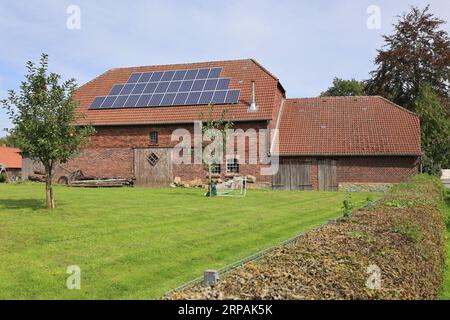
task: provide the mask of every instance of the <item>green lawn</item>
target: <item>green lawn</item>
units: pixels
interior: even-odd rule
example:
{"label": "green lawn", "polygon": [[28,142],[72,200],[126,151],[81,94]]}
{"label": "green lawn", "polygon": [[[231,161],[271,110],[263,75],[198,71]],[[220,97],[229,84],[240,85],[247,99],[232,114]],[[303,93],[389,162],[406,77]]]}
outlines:
{"label": "green lawn", "polygon": [[[203,190],[185,189],[143,189],[133,188],[111,189],[84,189],[57,187],[55,191],[58,208],[51,213],[44,208],[44,186],[39,184],[0,185],[0,298],[31,299],[139,299],[158,298],[168,290],[178,286],[191,279],[200,276],[205,269],[221,267],[321,224],[340,215],[341,207],[345,194],[336,192],[282,192],[249,190],[246,198],[221,198],[209,199],[202,196]],[[78,265],[81,269],[81,290],[70,290],[66,288],[67,269],[68,265]],[[367,197],[378,198],[380,194],[354,193],[351,200],[357,205],[365,203]]]}
{"label": "green lawn", "polygon": [[[450,223],[447,223],[446,242],[446,247],[445,245],[446,253],[446,272],[444,277],[443,288],[441,294],[441,298],[443,299],[450,300]],[[445,204],[444,211],[446,215],[446,216],[450,218],[450,190],[447,190],[447,195],[445,200]]]}

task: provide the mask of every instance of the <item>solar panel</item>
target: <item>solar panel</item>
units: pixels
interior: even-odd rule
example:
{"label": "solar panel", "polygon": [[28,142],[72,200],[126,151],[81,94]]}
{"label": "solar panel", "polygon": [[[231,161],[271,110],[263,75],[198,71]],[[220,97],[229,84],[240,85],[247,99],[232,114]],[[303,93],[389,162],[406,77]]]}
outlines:
{"label": "solar panel", "polygon": [[147,73],[143,73],[139,79],[138,82],[145,83],[149,81],[153,73],[151,72],[145,72]]}
{"label": "solar panel", "polygon": [[204,91],[201,95],[201,96],[198,102],[200,104],[207,104],[211,103],[214,93],[214,91]]}
{"label": "solar panel", "polygon": [[122,107],[124,106],[126,101],[128,98],[128,96],[126,95],[121,96],[123,95],[120,96],[119,95],[113,104],[112,107],[114,108],[118,107],[116,108]]}
{"label": "solar panel", "polygon": [[114,85],[109,94],[110,95],[118,95],[121,91],[124,86],[125,85]]}
{"label": "solar panel", "polygon": [[216,104],[220,104],[225,102],[225,98],[226,98],[227,91],[215,91],[213,98],[212,103]]}
{"label": "solar panel", "polygon": [[172,105],[176,95],[176,93],[166,93],[164,96],[163,100],[162,98],[161,106],[168,106]]}
{"label": "solar panel", "polygon": [[133,73],[130,77],[128,81],[126,82],[131,83],[136,83],[139,79],[141,75],[141,73]]}
{"label": "solar panel", "polygon": [[200,96],[201,92],[191,92],[189,95],[185,104],[190,105],[194,105],[198,104],[198,103]]}
{"label": "solar panel", "polygon": [[208,75],[210,71],[210,69],[200,69],[197,74],[196,79],[207,79]]}
{"label": "solar panel", "polygon": [[146,86],[146,83],[139,83],[137,84],[136,84],[131,93],[134,94],[142,94]]}
{"label": "solar panel", "polygon": [[132,73],[126,83],[114,84],[107,96],[100,96],[95,98],[89,109],[122,108],[167,106],[186,105],[205,105],[210,103],[221,104],[233,104],[239,101],[240,93],[240,89],[230,89],[231,78],[221,78],[222,68],[200,68],[202,69],[174,70]]}
{"label": "solar panel", "polygon": [[117,97],[118,96],[107,96],[103,103],[102,102],[101,108],[111,108],[113,104]]}
{"label": "solar panel", "polygon": [[138,101],[140,97],[140,95],[130,95],[125,103],[124,107],[132,107],[136,106],[136,104]]}
{"label": "solar panel", "polygon": [[222,70],[221,68],[212,68],[210,72],[208,78],[219,78]]}

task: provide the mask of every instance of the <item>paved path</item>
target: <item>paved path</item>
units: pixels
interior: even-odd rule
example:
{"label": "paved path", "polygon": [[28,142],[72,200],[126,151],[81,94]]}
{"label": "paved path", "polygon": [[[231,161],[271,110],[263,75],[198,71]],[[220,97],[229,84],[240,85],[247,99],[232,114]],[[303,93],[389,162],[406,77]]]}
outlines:
{"label": "paved path", "polygon": [[444,184],[448,188],[450,188],[450,170],[448,169],[442,171],[442,175],[441,179]]}
{"label": "paved path", "polygon": [[442,181],[446,187],[450,189],[450,179],[442,179]]}

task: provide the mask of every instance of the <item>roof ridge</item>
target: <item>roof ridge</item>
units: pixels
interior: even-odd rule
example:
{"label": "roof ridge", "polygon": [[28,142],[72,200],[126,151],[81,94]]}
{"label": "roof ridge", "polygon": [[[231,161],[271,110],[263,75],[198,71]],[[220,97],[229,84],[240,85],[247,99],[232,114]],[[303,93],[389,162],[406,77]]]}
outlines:
{"label": "roof ridge", "polygon": [[381,96],[376,95],[370,96],[372,95],[359,95],[357,96],[326,96],[320,97],[322,96],[315,97],[311,97],[293,98],[287,98],[287,100],[296,100],[315,99],[345,99],[364,98],[376,98]]}
{"label": "roof ridge", "polygon": [[256,62],[255,60],[251,58],[246,58],[248,59],[240,59],[220,60],[212,60],[208,61],[190,62],[181,63],[161,64],[149,65],[131,66],[117,67],[109,69],[109,71],[113,70],[134,69],[138,68],[157,67],[172,67],[184,65],[195,64],[215,63],[226,62],[236,62],[251,61]]}
{"label": "roof ridge", "polygon": [[419,117],[418,114],[399,105],[382,96],[375,96],[378,97],[389,103],[403,111],[405,111],[415,116]]}

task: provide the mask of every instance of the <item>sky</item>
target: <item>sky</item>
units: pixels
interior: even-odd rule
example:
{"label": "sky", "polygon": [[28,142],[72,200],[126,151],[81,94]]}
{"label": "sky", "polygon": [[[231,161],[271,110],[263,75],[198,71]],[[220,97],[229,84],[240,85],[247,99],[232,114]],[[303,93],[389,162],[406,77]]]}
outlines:
{"label": "sky", "polygon": [[[377,51],[383,44],[382,35],[390,33],[398,15],[408,10],[411,5],[423,7],[430,3],[432,12],[442,19],[450,22],[450,1],[446,0],[318,0],[314,1],[286,0],[181,0],[85,1],[23,0],[11,1],[1,0],[0,5],[0,38],[2,42],[0,53],[0,99],[5,98],[8,90],[17,90],[26,72],[25,65],[28,60],[37,62],[42,52],[49,54],[49,70],[62,75],[63,79],[75,78],[80,86],[111,68],[119,67],[254,58],[279,78],[290,98],[316,96],[329,87],[334,77],[362,80],[367,79],[374,68],[373,61]],[[11,124],[5,111],[0,106],[0,136],[7,135],[3,128],[10,128]],[[443,27],[450,34],[450,24]]]}

